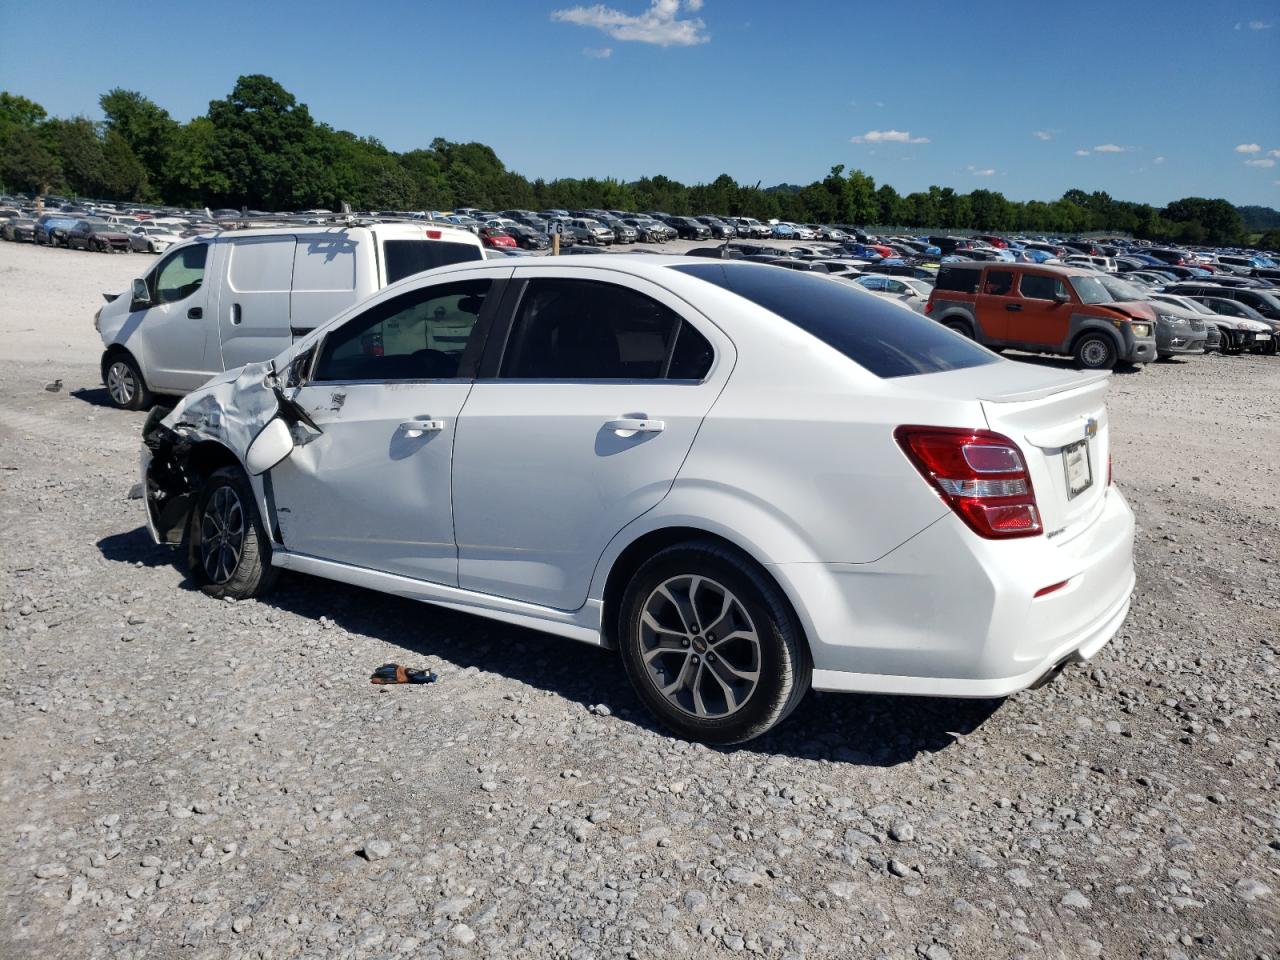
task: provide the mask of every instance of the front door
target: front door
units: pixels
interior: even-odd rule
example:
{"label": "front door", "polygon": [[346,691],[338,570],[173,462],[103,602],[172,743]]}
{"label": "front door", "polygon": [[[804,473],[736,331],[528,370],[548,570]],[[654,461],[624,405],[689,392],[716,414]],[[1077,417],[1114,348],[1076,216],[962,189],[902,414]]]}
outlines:
{"label": "front door", "polygon": [[[500,365],[476,383],[462,413],[454,460],[454,513],[459,552],[459,584],[464,588],[566,610],[583,605],[595,567],[610,540],[626,525],[661,501],[672,485],[702,421],[726,380],[733,361],[732,345],[711,323],[655,283],[605,270],[567,267],[553,271],[516,268],[518,299]],[[495,347],[504,342],[495,325]]]}
{"label": "front door", "polygon": [[151,305],[130,317],[130,325],[136,321],[144,349],[135,351],[143,360],[145,378],[151,389],[184,393],[197,388],[222,368],[217,364],[216,349],[210,349],[210,326],[207,275],[216,275],[210,260],[211,245],[204,243],[194,243],[176,250],[164,258],[146,280],[151,296]]}
{"label": "front door", "polygon": [[312,375],[293,397],[319,426],[319,435],[299,424],[294,433],[303,437],[290,456],[270,472],[283,544],[291,552],[448,585],[458,585],[450,485],[458,416],[467,397],[479,345],[481,312],[495,307],[489,295],[493,278],[473,278],[440,282],[382,299],[335,328],[320,344]]}
{"label": "front door", "polygon": [[1067,342],[1071,329],[1072,306],[1068,284],[1063,278],[1047,274],[1023,272],[1019,280],[1018,292],[1021,311],[1011,318],[1008,337],[1010,341],[1045,347],[1060,347]]}

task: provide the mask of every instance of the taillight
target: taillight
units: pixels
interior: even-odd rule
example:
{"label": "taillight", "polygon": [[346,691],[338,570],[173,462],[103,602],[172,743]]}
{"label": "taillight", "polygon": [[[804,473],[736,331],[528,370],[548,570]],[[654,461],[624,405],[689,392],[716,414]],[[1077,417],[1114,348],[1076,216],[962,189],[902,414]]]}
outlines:
{"label": "taillight", "polygon": [[1109,453],[1108,457],[1107,474],[1107,487],[1113,485],[1113,464],[1112,457]]}
{"label": "taillight", "polygon": [[900,426],[895,431],[895,439],[913,464],[944,500],[973,531],[984,538],[999,539],[1033,536],[1043,532],[1030,476],[1020,451],[1010,439],[992,431],[919,426]]}
{"label": "taillight", "polygon": [[932,300],[925,303],[924,312],[927,315],[931,314],[934,306]]}
{"label": "taillight", "polygon": [[425,234],[428,239],[437,240],[442,239],[442,231],[438,230],[429,230],[425,230]]}

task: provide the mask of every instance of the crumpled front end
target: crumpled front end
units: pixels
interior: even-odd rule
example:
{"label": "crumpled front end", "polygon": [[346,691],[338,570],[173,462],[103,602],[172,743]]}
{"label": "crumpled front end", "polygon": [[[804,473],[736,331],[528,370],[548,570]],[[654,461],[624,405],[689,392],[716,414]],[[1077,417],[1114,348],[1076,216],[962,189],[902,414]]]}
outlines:
{"label": "crumpled front end", "polygon": [[279,411],[272,363],[252,363],[214,378],[202,388],[187,395],[170,411],[155,407],[144,425],[141,468],[149,531],[156,543],[175,545],[181,543],[201,486],[213,471],[229,465],[243,466],[250,444]]}

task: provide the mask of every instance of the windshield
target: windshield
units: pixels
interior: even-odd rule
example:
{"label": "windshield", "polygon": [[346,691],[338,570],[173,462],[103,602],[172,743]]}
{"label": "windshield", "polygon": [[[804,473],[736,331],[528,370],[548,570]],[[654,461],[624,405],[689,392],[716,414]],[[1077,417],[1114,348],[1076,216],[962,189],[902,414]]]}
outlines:
{"label": "windshield", "polygon": [[1148,299],[1148,295],[1132,283],[1110,276],[1101,276],[1097,279],[1112,295],[1116,301],[1131,301]]}
{"label": "windshield", "polygon": [[1116,300],[1097,278],[1089,277],[1070,277],[1069,281],[1076,294],[1084,304],[1101,304]]}

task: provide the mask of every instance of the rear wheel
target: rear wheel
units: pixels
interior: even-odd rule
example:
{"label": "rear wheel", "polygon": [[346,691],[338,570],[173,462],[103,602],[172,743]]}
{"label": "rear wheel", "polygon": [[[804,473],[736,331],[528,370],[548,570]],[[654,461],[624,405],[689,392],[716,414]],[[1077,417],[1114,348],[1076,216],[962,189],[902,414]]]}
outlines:
{"label": "rear wheel", "polygon": [[970,325],[966,321],[955,319],[944,321],[943,325],[947,328],[969,339],[974,339],[973,331]]}
{"label": "rear wheel", "polygon": [[200,492],[189,530],[188,555],[191,575],[210,596],[244,599],[264,594],[274,584],[276,569],[270,565],[270,543],[258,512],[252,489],[242,471],[236,467],[224,467],[213,472]]}
{"label": "rear wheel", "polygon": [[145,383],[135,361],[128,354],[118,353],[109,358],[104,371],[104,381],[113,404],[121,409],[140,410],[151,405],[152,395]]}
{"label": "rear wheel", "polygon": [[802,699],[810,684],[811,668],[802,630],[789,604],[775,584],[751,562],[726,547],[710,541],[697,541],[668,547],[650,559],[635,573],[622,599],[618,636],[626,671],[639,696],[662,723],[683,738],[717,744],[739,743],[759,736],[783,720]]}
{"label": "rear wheel", "polygon": [[1104,334],[1086,334],[1077,341],[1073,353],[1077,368],[1089,370],[1113,369],[1117,361],[1117,352],[1111,339]]}

